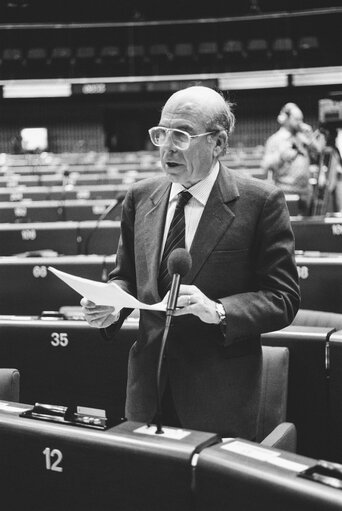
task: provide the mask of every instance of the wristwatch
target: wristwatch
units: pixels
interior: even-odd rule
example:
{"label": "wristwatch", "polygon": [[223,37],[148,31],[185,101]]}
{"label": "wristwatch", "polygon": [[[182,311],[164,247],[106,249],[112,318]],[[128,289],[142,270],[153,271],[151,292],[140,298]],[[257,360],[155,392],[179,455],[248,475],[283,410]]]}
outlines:
{"label": "wristwatch", "polygon": [[225,327],[226,327],[227,323],[226,315],[224,307],[222,303],[218,302],[215,303],[215,308],[217,315],[219,319],[219,325]]}

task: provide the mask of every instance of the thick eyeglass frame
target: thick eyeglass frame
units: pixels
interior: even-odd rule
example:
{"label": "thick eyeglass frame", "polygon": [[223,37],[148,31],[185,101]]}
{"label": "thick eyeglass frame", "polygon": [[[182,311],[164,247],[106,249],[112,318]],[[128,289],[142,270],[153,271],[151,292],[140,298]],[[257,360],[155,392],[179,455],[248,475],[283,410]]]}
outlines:
{"label": "thick eyeglass frame", "polygon": [[[190,135],[188,132],[175,128],[168,128],[161,126],[157,126],[149,129],[148,131],[151,141],[155,146],[160,147],[164,146],[166,142],[167,133],[171,132],[171,136],[173,145],[178,149],[184,151],[188,149],[190,145],[192,139],[211,134],[216,132],[217,130],[207,132],[194,135]],[[160,144],[156,143],[153,138],[153,134],[154,130],[164,130],[165,134],[164,142]],[[183,135],[187,138],[187,142],[181,146],[177,144],[172,136],[174,132],[179,133]]]}

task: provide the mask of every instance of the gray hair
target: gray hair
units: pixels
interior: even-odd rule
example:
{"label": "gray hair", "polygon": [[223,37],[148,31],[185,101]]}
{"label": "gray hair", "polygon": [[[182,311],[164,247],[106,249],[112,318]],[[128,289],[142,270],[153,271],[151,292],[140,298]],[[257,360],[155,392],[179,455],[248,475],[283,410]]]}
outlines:
{"label": "gray hair", "polygon": [[226,145],[223,149],[222,155],[226,154],[228,149],[229,141],[229,137],[234,130],[235,126],[236,119],[233,110],[234,104],[228,100],[224,98],[223,93],[216,89],[215,92],[221,96],[222,100],[218,105],[218,108],[212,112],[211,120],[208,120],[208,125],[207,127],[208,131],[215,130],[219,131],[224,130],[227,134],[227,140]]}

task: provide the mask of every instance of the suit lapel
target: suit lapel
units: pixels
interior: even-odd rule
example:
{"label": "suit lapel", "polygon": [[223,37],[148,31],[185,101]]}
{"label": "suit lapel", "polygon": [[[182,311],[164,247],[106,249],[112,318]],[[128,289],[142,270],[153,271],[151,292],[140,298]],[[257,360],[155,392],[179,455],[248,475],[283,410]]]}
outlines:
{"label": "suit lapel", "polygon": [[234,177],[230,171],[221,165],[219,174],[211,192],[204,210],[190,250],[192,261],[192,266],[190,271],[183,280],[184,285],[192,283],[196,276],[223,235],[229,228],[235,216],[228,204],[240,196],[238,190]]}
{"label": "suit lapel", "polygon": [[157,188],[149,198],[150,204],[150,209],[145,216],[145,220],[144,241],[147,264],[149,275],[149,281],[153,283],[153,287],[152,291],[156,300],[159,300],[157,281],[159,269],[160,254],[164,231],[165,216],[167,211],[168,199],[171,186],[170,182],[166,181]]}
{"label": "suit lapel", "polygon": [[[235,216],[228,204],[240,196],[233,174],[225,167],[220,164],[220,171],[209,197],[193,241],[190,252],[192,259],[192,266],[190,271],[183,279],[183,284],[191,284],[207,259],[223,235],[229,228]],[[149,196],[150,208],[145,217],[144,242],[149,278],[153,285],[152,292],[156,300],[160,300],[157,285],[161,246],[163,237],[165,220],[171,183],[166,180]]]}

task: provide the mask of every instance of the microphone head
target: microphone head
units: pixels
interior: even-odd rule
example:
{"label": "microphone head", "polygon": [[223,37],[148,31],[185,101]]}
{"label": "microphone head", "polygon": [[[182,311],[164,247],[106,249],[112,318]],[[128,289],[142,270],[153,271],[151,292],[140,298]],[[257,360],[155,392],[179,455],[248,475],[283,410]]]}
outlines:
{"label": "microphone head", "polygon": [[123,202],[123,200],[124,200],[126,196],[126,192],[119,192],[116,196],[115,198],[118,202],[119,203]]}
{"label": "microphone head", "polygon": [[168,271],[171,276],[175,274],[179,274],[181,278],[185,276],[189,271],[191,269],[192,261],[191,257],[189,253],[186,249],[182,248],[177,248],[172,251],[168,259],[167,265]]}

